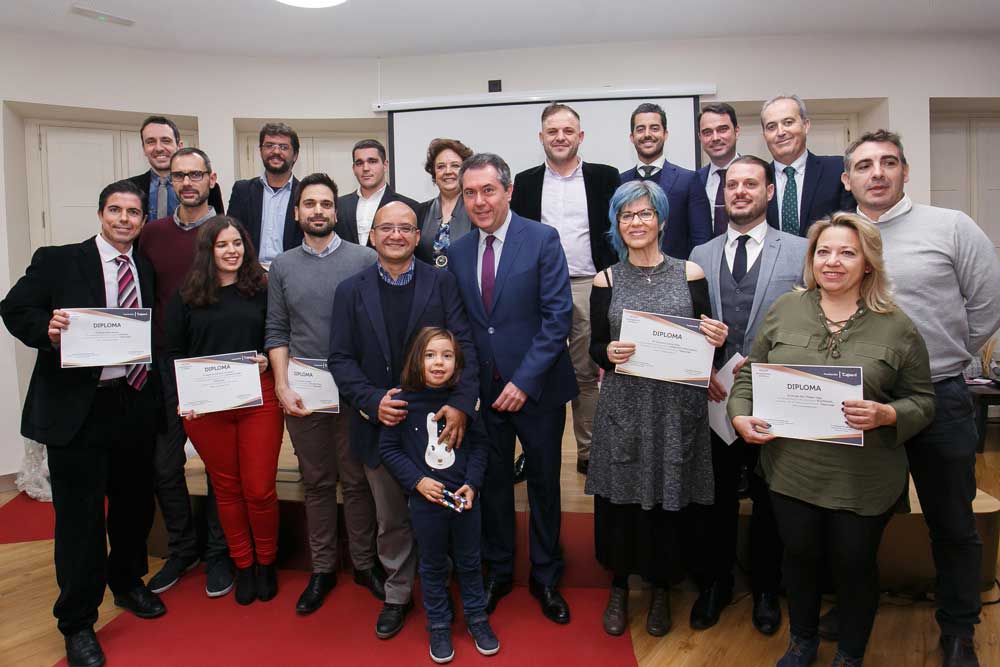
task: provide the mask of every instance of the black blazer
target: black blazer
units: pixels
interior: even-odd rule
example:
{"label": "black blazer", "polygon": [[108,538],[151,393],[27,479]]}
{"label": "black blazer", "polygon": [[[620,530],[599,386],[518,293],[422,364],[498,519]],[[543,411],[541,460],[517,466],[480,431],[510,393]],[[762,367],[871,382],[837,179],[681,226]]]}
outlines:
{"label": "black blazer", "polygon": [[[149,191],[151,180],[150,170],[143,173],[129,178],[128,180],[140,188],[144,192],[143,201],[143,209],[149,215],[148,209],[149,199]],[[220,186],[216,183],[211,189],[209,193],[208,204],[213,207],[216,213],[220,215],[225,214]]]}
{"label": "black blazer", "polygon": [[[818,156],[808,152],[803,182],[801,202],[799,214],[799,235],[805,237],[813,222],[831,213],[842,210],[854,212],[857,206],[853,195],[844,188],[841,178],[844,168],[843,158],[839,156]],[[777,229],[781,228],[777,201],[780,196],[776,189],[775,195],[768,204],[767,217],[768,224]],[[771,164],[773,170],[774,166],[773,160]]]}
{"label": "black blazer", "polygon": [[[401,378],[391,376],[391,355],[379,290],[380,277],[375,264],[340,283],[335,293],[328,365],[342,397],[351,406],[350,439],[352,450],[364,464],[373,469],[380,465],[378,405],[387,390],[398,385]],[[474,419],[479,391],[479,367],[470,325],[454,276],[417,260],[415,264],[415,292],[405,336],[407,345],[421,328],[428,326],[447,328],[454,334],[464,355],[465,367],[459,382],[448,403]]]}
{"label": "black blazer", "polygon": [[[0,315],[10,333],[26,345],[39,350],[24,403],[21,426],[22,436],[49,446],[65,446],[71,443],[90,413],[102,368],[61,368],[59,350],[53,347],[47,335],[48,325],[54,309],[68,307],[107,307],[103,269],[94,237],[81,243],[40,248],[35,253],[24,275],[12,288],[0,305]],[[152,307],[155,298],[153,266],[142,256],[133,250],[143,307]],[[150,406],[151,433],[156,424],[156,401],[159,394],[159,379],[153,367],[140,395]]]}
{"label": "black blazer", "polygon": [[[610,199],[620,184],[619,173],[614,167],[602,164],[583,162],[582,168],[587,202],[592,259],[595,267],[598,272],[618,262],[619,258],[611,246],[608,234],[610,230],[610,221],[608,215]],[[511,203],[511,209],[521,217],[537,221],[541,220],[542,192],[544,180],[545,164],[523,171],[516,175]]]}
{"label": "black blazer", "polygon": [[[260,239],[262,220],[262,211],[264,186],[259,176],[249,179],[237,181],[233,187],[229,203],[229,215],[240,221],[247,229],[258,255],[260,251]],[[287,251],[302,244],[304,235],[294,216],[298,179],[292,176],[291,191],[286,212],[282,242],[283,250]]]}
{"label": "black blazer", "polygon": [[[337,198],[337,220],[336,231],[341,238],[352,243],[369,246],[367,238],[361,244],[358,237],[358,233],[356,216],[359,197],[356,191]],[[391,187],[387,185],[378,206],[379,209],[394,201],[402,201],[412,208],[416,212],[420,205],[415,200],[395,192]],[[418,215],[417,224],[421,223]]]}

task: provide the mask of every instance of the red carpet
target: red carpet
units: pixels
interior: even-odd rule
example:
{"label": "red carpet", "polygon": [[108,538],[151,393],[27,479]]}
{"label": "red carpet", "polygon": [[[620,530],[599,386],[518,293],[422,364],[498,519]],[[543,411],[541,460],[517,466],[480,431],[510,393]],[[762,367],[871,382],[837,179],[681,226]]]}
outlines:
{"label": "red carpet", "polygon": [[0,508],[0,544],[53,539],[55,523],[54,511],[52,503],[35,501],[23,493],[20,493]]}
{"label": "red carpet", "polygon": [[[593,518],[593,513],[586,513],[562,511],[560,539],[565,562],[565,570],[560,581],[560,586],[575,587],[599,587],[606,592],[611,583],[611,575],[599,565],[595,556]],[[527,586],[530,567],[528,540],[529,517],[527,512],[516,512],[516,550],[514,579],[517,584]]]}
{"label": "red carpet", "polygon": [[[175,666],[300,665],[339,664],[354,667],[433,665],[428,655],[426,618],[418,601],[401,633],[387,642],[376,639],[373,628],[381,603],[344,575],[321,609],[307,618],[294,614],[294,605],[309,576],[298,571],[282,571],[279,576],[280,594],[273,601],[240,607],[231,595],[213,601],[204,596],[202,576],[189,576],[162,596],[169,612],[159,619],[141,620],[125,612],[97,633],[111,665]],[[502,601],[490,621],[502,645],[499,653],[489,658],[479,655],[460,617],[453,626],[455,658],[452,664],[523,667],[563,665],[577,667],[627,667],[636,665],[630,636],[609,637],[600,626],[607,593],[604,589],[562,588],[573,615],[572,623],[561,627],[545,619],[527,589],[519,586]]]}

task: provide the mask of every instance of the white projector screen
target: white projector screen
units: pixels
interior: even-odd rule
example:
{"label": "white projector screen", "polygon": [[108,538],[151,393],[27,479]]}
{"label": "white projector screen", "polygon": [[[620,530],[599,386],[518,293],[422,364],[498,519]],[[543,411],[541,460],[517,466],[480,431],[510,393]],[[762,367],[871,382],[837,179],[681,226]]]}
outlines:
{"label": "white projector screen", "polygon": [[[423,167],[429,142],[438,137],[458,139],[477,152],[493,152],[505,159],[514,174],[544,162],[544,152],[538,139],[541,112],[548,103],[516,103],[510,104],[389,112],[389,156],[393,187],[397,191],[418,201],[425,201],[437,195],[437,190]],[[612,165],[623,172],[636,164],[635,150],[628,137],[630,114],[643,101],[656,102],[666,111],[668,135],[664,153],[669,161],[689,169],[697,169],[700,154],[695,130],[698,96],[565,101],[580,114],[584,139],[579,153],[585,161]]]}

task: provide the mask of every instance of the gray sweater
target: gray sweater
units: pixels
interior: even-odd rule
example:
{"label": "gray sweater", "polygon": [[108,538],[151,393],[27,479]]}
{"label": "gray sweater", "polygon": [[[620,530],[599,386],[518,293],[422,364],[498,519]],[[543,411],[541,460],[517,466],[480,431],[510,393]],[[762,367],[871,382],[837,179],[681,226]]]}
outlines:
{"label": "gray sweater", "polygon": [[969,216],[960,211],[912,203],[905,198],[877,222],[882,236],[886,270],[893,283],[895,300],[914,323],[924,339],[929,353],[931,373],[934,382],[960,375],[971,359],[1000,326],[1000,263],[991,241]]}
{"label": "gray sweater", "polygon": [[336,288],[342,281],[373,264],[377,255],[372,249],[342,240],[340,244],[331,254],[321,258],[309,253],[300,246],[283,253],[274,259],[269,269],[268,306],[265,333],[265,346],[267,350],[288,345],[291,357],[326,359],[328,355],[333,303]]}

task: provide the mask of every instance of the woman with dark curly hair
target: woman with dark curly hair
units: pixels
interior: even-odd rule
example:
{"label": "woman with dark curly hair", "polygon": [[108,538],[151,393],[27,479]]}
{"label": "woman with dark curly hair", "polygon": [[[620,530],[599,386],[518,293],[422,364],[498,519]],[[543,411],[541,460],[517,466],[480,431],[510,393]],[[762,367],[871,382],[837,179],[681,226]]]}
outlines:
{"label": "woman with dark curly hair", "polygon": [[474,153],[471,149],[458,140],[443,138],[436,138],[430,142],[424,167],[439,190],[439,196],[420,204],[416,212],[421,235],[415,254],[418,259],[442,268],[448,263],[446,253],[450,243],[471,230],[471,225],[463,204],[459,174],[462,163]]}

